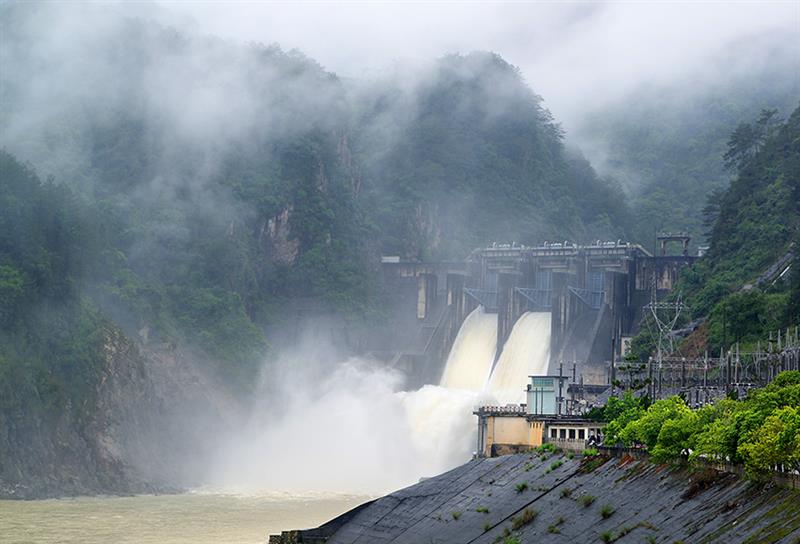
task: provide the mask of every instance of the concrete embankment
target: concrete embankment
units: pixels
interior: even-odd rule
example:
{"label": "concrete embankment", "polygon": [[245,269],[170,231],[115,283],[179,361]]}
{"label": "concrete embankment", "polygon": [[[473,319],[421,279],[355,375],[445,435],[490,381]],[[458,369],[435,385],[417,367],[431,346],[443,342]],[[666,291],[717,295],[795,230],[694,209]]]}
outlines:
{"label": "concrete embankment", "polygon": [[775,485],[751,483],[732,474],[704,468],[661,466],[627,456],[611,459],[519,454],[490,459],[474,460],[451,471],[378,499],[313,530],[289,532],[270,538],[270,544],[307,543],[348,544],[407,544],[436,543],[445,544],[540,543],[654,542],[667,543],[779,543],[800,544],[800,492]]}

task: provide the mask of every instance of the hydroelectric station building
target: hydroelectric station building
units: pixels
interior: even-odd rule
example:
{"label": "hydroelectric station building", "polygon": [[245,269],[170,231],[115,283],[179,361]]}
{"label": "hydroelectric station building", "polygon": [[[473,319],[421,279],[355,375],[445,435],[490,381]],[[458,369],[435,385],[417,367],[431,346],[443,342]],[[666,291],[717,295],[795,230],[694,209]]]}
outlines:
{"label": "hydroelectric station building", "polygon": [[[555,375],[563,371],[585,386],[605,386],[611,382],[612,362],[625,355],[629,339],[638,332],[644,307],[655,293],[659,299],[673,289],[681,270],[697,258],[688,255],[688,235],[660,235],[661,255],[654,255],[639,245],[615,241],[599,241],[586,245],[558,242],[532,247],[514,244],[495,244],[475,251],[463,262],[408,262],[395,257],[383,257],[382,267],[387,304],[396,318],[389,330],[378,340],[396,365],[403,366],[416,384],[439,383],[448,354],[466,317],[480,305],[486,313],[497,314],[495,362],[499,360],[516,324],[524,315],[548,313],[550,326],[548,369],[539,369],[540,374]],[[667,243],[682,242],[680,255],[667,255]]]}

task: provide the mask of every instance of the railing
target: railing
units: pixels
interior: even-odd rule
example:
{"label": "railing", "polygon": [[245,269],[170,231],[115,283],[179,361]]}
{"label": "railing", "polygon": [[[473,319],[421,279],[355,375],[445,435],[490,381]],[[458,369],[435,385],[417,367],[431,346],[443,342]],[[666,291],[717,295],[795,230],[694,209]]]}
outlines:
{"label": "railing", "polygon": [[498,307],[498,295],[497,291],[489,291],[481,289],[469,288],[464,287],[464,292],[475,300],[480,304],[483,305],[486,310],[491,311],[496,311]]}
{"label": "railing", "polygon": [[593,309],[600,309],[605,299],[605,291],[592,291],[585,289],[579,289],[572,286],[568,287],[569,291],[575,295],[588,306]]}
{"label": "railing", "polygon": [[522,288],[518,287],[514,290],[528,300],[530,309],[550,309],[552,305],[552,289],[544,289]]}

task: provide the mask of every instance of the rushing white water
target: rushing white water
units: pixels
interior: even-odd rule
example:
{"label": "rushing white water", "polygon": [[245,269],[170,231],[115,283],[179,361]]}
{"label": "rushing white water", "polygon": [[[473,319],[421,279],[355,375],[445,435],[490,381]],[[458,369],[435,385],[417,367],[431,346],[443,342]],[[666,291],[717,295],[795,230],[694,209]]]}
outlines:
{"label": "rushing white water", "polygon": [[212,485],[239,490],[279,490],[293,492],[324,491],[364,494],[380,494],[415,483],[422,477],[436,475],[468,460],[475,447],[476,427],[472,410],[481,401],[479,393],[427,385],[416,391],[401,391],[402,374],[377,363],[358,359],[321,364],[315,354],[306,352],[284,357],[277,365],[265,371],[264,401],[254,411],[252,421],[224,445],[218,465],[211,478]]}
{"label": "rushing white water", "polygon": [[476,423],[472,411],[477,404],[524,402],[524,388],[529,374],[546,374],[549,355],[550,313],[526,313],[518,320],[490,377],[496,347],[497,316],[478,308],[466,318],[451,349],[440,386],[427,385],[416,391],[402,391],[403,374],[382,364],[359,359],[333,360],[318,336],[302,343],[302,348],[265,369],[258,403],[248,424],[226,439],[210,482],[218,488],[245,490],[276,490],[292,492],[327,491],[363,494],[382,493],[417,482],[420,477],[438,474],[468,460],[475,447]]}
{"label": "rushing white water", "polygon": [[517,320],[504,346],[500,357],[490,377],[487,389],[489,394],[502,404],[513,403],[522,403],[526,401],[524,391],[530,375],[547,375],[550,354],[551,316],[550,312],[526,312]]}
{"label": "rushing white water", "polygon": [[442,387],[475,391],[483,391],[489,377],[496,352],[497,340],[497,314],[485,312],[481,305],[467,316],[462,325],[452,346],[440,383]]}

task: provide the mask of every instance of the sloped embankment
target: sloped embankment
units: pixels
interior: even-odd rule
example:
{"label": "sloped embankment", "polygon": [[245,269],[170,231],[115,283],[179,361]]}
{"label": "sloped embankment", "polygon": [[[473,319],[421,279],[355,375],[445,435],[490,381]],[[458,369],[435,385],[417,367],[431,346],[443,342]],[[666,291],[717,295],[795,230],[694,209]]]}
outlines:
{"label": "sloped embankment", "polygon": [[466,544],[557,542],[572,543],[592,542],[735,543],[800,543],[800,493],[772,485],[757,485],[727,473],[660,466],[630,458],[593,461],[522,454],[472,461],[447,473],[383,497],[314,530],[271,537],[270,543],[309,542],[335,544],[427,543]]}

